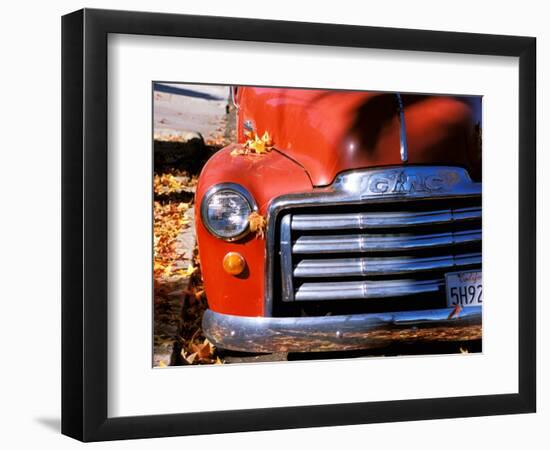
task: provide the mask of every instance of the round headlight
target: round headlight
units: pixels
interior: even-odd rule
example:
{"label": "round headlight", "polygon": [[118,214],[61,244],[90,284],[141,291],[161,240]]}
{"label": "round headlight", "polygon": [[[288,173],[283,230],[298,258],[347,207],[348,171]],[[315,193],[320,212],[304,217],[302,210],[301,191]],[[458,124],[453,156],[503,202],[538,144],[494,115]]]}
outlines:
{"label": "round headlight", "polygon": [[223,183],[214,186],[207,191],[202,201],[201,208],[201,218],[206,228],[214,235],[219,238],[231,241],[242,237],[248,233],[249,229],[248,217],[253,211],[257,210],[256,204],[251,196],[242,186],[232,183]]}

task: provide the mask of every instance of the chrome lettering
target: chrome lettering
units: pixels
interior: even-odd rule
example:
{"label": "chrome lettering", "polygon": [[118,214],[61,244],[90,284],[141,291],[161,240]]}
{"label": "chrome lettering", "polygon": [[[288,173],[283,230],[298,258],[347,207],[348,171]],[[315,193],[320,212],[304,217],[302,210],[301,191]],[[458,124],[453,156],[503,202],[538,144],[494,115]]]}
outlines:
{"label": "chrome lettering", "polygon": [[427,176],[425,180],[426,188],[430,191],[441,191],[445,186],[445,180],[442,178],[438,176]]}
{"label": "chrome lettering", "polygon": [[370,192],[377,193],[385,193],[388,191],[389,187],[389,180],[385,178],[372,176],[370,180],[368,188]]}
{"label": "chrome lettering", "polygon": [[410,187],[409,192],[425,192],[426,190],[430,191],[427,188],[424,177],[415,175],[409,176],[410,180]]}
{"label": "chrome lettering", "polygon": [[408,180],[407,176],[404,172],[400,172],[398,176],[397,175],[396,180],[393,190],[392,188],[392,192],[397,193],[402,193],[406,192],[406,188],[405,186]]}
{"label": "chrome lettering", "polygon": [[433,175],[415,172],[411,171],[409,174],[406,169],[401,171],[391,170],[384,172],[379,172],[374,174],[369,177],[368,181],[364,186],[363,191],[368,194],[405,195],[417,193],[423,193],[440,192],[450,189],[456,182],[458,177],[453,178],[454,173],[439,172]]}

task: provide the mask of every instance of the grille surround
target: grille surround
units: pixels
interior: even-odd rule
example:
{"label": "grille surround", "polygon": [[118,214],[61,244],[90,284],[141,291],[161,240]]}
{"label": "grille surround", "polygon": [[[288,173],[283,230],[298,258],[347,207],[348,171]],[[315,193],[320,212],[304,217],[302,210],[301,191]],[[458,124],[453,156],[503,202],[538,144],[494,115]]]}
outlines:
{"label": "grille surround", "polygon": [[[279,258],[288,254],[289,248],[291,255],[293,245],[290,222],[281,228],[282,222],[294,211],[301,208],[310,211],[316,216],[319,208],[340,206],[357,207],[363,205],[376,205],[400,203],[413,201],[421,203],[435,199],[481,199],[481,183],[472,181],[465,169],[458,167],[436,166],[400,166],[381,169],[357,170],[344,173],[338,176],[332,185],[315,189],[311,192],[285,195],[274,199],[269,206],[266,239],[265,294],[264,315],[268,317],[273,315],[275,297],[280,295],[282,302],[294,301],[294,293],[292,272],[287,270],[276,276],[275,268],[279,266]],[[359,219],[355,227],[358,231],[373,225],[372,221]],[[442,213],[454,215],[452,211],[428,211],[428,215],[438,212],[439,218],[443,218]],[[482,218],[480,206],[474,208],[476,217]],[[472,209],[466,208],[462,217],[468,219]],[[434,284],[428,284],[423,287],[420,283],[419,288],[433,289]],[[282,261],[282,267],[288,267],[288,261]],[[285,232],[288,228],[287,235],[281,236],[281,231]],[[403,223],[404,228],[412,225],[409,223]],[[351,289],[366,289],[355,286]]]}

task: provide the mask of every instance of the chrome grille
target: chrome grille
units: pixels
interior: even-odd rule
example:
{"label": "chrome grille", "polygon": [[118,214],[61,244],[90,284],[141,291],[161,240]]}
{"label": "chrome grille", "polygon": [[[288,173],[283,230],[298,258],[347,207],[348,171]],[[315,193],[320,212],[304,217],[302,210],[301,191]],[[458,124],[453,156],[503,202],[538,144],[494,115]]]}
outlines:
{"label": "chrome grille", "polygon": [[350,301],[366,306],[376,299],[380,311],[380,299],[406,299],[411,308],[423,308],[422,300],[428,296],[432,307],[435,298],[444,307],[445,273],[481,268],[482,217],[481,204],[481,183],[473,182],[464,169],[445,167],[418,167],[410,166],[350,172],[340,175],[331,186],[302,194],[292,194],[278,198],[270,205],[268,221],[266,283],[266,314],[281,313],[274,305],[310,304],[314,303],[348,305]]}
{"label": "chrome grille", "polygon": [[422,205],[423,211],[414,211],[415,203],[404,202],[400,205],[391,205],[396,211],[349,212],[320,214],[288,213],[283,215],[280,228],[281,245],[280,250],[282,277],[282,300],[287,301],[305,301],[374,299],[410,296],[444,291],[444,273],[481,266],[481,206],[449,208],[444,210],[426,211],[426,201]]}

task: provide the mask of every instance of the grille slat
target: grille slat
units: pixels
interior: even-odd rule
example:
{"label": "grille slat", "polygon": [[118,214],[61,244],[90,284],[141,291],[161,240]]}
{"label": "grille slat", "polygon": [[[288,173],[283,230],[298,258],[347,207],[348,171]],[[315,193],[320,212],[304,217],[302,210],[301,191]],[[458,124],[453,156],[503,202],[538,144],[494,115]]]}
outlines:
{"label": "grille slat", "polygon": [[388,297],[397,297],[440,292],[444,286],[444,279],[425,280],[391,280],[369,281],[336,282],[316,283],[304,283],[296,290],[295,299],[299,301],[313,301],[324,300],[328,298],[336,300],[363,299],[376,299]]}
{"label": "grille slat", "polygon": [[469,207],[467,208],[438,210],[438,211],[404,212],[376,212],[329,214],[304,214],[293,216],[291,226],[292,230],[303,231],[318,231],[356,229],[365,229],[396,228],[442,224],[475,220],[481,219],[481,207]]}
{"label": "grille slat", "polygon": [[368,257],[360,258],[342,258],[313,260],[305,259],[299,262],[294,269],[294,277],[307,278],[373,276],[402,274],[426,271],[445,270],[481,264],[481,253],[471,253],[473,254],[453,255],[434,257],[395,257],[373,258]]}
{"label": "grille slat", "polygon": [[296,238],[291,251],[296,254],[312,254],[345,253],[394,252],[442,247],[457,244],[481,242],[481,229],[455,232],[424,234],[419,235],[407,234],[363,234],[341,235],[304,235]]}

